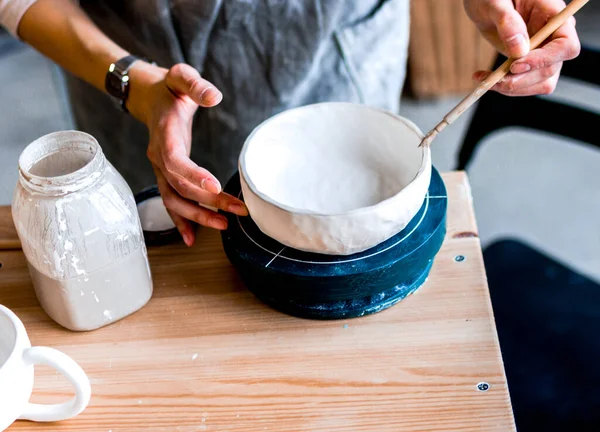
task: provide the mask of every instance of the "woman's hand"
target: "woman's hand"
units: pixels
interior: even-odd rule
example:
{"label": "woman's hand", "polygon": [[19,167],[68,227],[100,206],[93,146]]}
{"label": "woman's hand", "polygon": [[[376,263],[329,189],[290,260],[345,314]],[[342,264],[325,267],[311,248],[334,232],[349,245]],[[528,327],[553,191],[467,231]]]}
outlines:
{"label": "woman's hand", "polygon": [[227,218],[198,204],[204,205],[244,216],[248,214],[243,202],[232,196],[222,192],[220,183],[211,173],[195,164],[190,158],[193,115],[199,107],[207,109],[216,105],[222,100],[222,94],[209,82],[203,79],[195,69],[185,64],[178,64],[167,70],[139,61],[134,64],[129,73],[131,85],[127,106],[132,115],[147,125],[150,137],[147,155],[153,166],[161,196],[168,211],[187,245],[191,247],[196,237],[190,221],[221,230],[227,228]]}
{"label": "woman's hand", "polygon": [[[482,35],[496,47],[498,51],[509,57],[518,58],[511,66],[511,73],[491,89],[510,96],[526,96],[552,93],[556,87],[563,62],[578,57],[580,50],[580,43],[575,27],[575,19],[571,18],[549,38],[547,42],[538,48],[530,51],[529,35],[533,35],[545,25],[549,19],[557,14],[565,7],[565,3],[561,0],[464,0],[466,12],[476,25]],[[472,77],[480,82],[491,73],[487,71],[478,71]]]}

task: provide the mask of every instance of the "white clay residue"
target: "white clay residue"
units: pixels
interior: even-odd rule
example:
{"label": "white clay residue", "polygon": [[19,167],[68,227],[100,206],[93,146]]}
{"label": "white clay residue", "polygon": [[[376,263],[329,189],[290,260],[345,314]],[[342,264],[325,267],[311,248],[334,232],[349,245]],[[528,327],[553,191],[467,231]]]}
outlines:
{"label": "white clay residue", "polygon": [[175,225],[167,211],[162,199],[159,195],[146,200],[138,204],[138,211],[142,227],[146,231],[161,231],[175,228]]}

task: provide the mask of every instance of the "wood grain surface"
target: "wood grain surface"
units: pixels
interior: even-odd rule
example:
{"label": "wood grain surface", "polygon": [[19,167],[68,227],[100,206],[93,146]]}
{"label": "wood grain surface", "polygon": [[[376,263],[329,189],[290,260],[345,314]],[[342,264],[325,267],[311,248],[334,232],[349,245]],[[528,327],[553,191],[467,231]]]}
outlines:
{"label": "wood grain surface", "polygon": [[[18,421],[8,431],[37,431],[120,432],[131,431],[227,431],[238,432],[279,431],[343,432],[376,431],[515,431],[514,422],[489,297],[467,178],[462,172],[443,175],[449,193],[448,234],[428,282],[412,296],[382,313],[356,319],[333,321],[309,321],[286,316],[263,305],[244,289],[222,251],[219,234],[206,230],[199,233],[199,242],[192,250],[180,245],[149,249],[156,294],[143,310],[107,327],[88,333],[72,333],[53,323],[38,306],[21,251],[0,251],[0,303],[14,310],[24,322],[33,344],[51,346],[71,355],[89,374],[93,392],[90,406],[76,419],[49,425]],[[33,402],[60,402],[71,396],[68,383],[51,369],[37,368]],[[484,381],[492,385],[488,392],[477,391],[477,383]],[[459,263],[454,258],[462,254],[466,259]]]}
{"label": "wood grain surface", "polygon": [[12,221],[12,216],[11,212],[10,207],[6,206],[0,206],[0,250],[13,249],[20,249],[21,245],[14,225]]}

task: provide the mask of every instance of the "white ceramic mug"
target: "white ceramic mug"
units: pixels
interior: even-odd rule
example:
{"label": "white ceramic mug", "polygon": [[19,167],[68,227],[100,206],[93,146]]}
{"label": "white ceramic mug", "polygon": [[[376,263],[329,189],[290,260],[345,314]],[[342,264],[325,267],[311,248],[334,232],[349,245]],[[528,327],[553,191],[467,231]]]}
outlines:
{"label": "white ceramic mug", "polygon": [[[24,326],[15,314],[7,308],[0,304],[0,431],[6,430],[16,419],[28,420],[39,422],[60,421],[73,417],[81,413],[88,405],[91,394],[91,390],[89,380],[80,366],[72,359],[64,353],[48,347],[32,347]],[[29,402],[33,390],[34,374],[34,367],[37,363],[53,367],[61,373],[71,382],[75,389],[75,398],[68,402],[52,405],[34,404]]]}

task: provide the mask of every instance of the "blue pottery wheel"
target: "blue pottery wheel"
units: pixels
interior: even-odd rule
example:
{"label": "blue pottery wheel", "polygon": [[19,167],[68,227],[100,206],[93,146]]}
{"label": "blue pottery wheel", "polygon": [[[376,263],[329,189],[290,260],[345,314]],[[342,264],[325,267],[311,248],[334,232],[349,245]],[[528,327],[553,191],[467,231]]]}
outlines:
{"label": "blue pottery wheel", "polygon": [[[356,317],[378,312],[390,307],[416,291],[427,279],[435,256],[441,247],[446,231],[447,196],[443,181],[437,170],[433,169],[429,190],[421,208],[405,229],[390,239],[369,250],[349,256],[335,256],[303,252],[285,246],[262,233],[250,217],[240,217],[226,213],[229,223],[228,229],[222,232],[222,240],[225,252],[229,260],[239,273],[246,287],[265,303],[282,312],[303,318],[320,319],[338,319]],[[235,174],[225,187],[226,192],[242,199],[239,174]]]}

